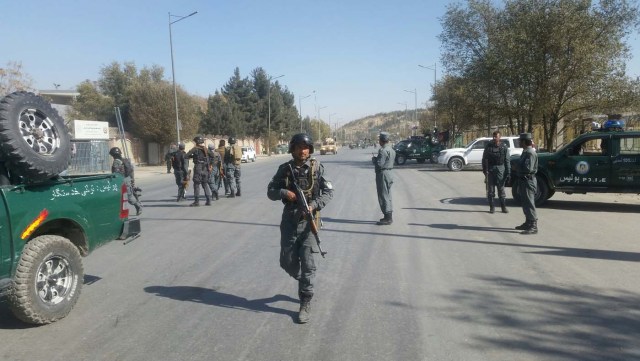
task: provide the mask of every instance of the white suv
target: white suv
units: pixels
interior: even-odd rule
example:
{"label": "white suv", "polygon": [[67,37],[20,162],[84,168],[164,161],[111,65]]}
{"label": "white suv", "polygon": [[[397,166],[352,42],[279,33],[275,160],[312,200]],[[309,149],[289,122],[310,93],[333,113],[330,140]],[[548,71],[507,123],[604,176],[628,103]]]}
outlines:
{"label": "white suv", "polygon": [[248,162],[250,161],[255,162],[256,160],[256,153],[254,148],[250,146],[245,146],[241,147],[242,152],[241,161],[242,162]]}
{"label": "white suv", "polygon": [[[481,137],[483,138],[478,138],[469,143],[465,148],[453,148],[440,151],[438,155],[438,164],[446,165],[451,171],[457,171],[462,170],[464,166],[477,165],[481,165],[484,150],[486,147],[493,139],[489,137]],[[521,155],[523,150],[518,136],[506,136],[501,138],[501,142],[507,146],[509,151],[508,156],[517,155]]]}

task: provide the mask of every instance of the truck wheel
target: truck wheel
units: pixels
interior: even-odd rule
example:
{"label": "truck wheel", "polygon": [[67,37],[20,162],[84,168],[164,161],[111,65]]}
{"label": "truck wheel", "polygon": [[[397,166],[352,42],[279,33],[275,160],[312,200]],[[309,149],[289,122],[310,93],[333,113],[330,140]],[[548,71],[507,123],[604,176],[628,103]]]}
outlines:
{"label": "truck wheel", "polygon": [[399,155],[397,156],[396,157],[396,162],[398,165],[402,165],[405,164],[407,159],[406,158],[404,155]]}
{"label": "truck wheel", "polygon": [[35,238],[27,243],[20,258],[9,299],[10,308],[17,318],[25,322],[35,324],[48,324],[64,317],[69,313],[78,300],[82,286],[84,274],[80,253],[75,245],[64,237],[53,235],[44,235]]}
{"label": "truck wheel", "polygon": [[454,157],[449,160],[448,165],[449,170],[454,171],[460,171],[463,167],[464,163],[461,157]]}
{"label": "truck wheel", "polygon": [[58,113],[45,99],[30,92],[15,92],[3,98],[0,102],[0,139],[2,158],[9,163],[10,170],[30,181],[42,180],[56,176],[68,167],[71,157],[71,147],[69,134],[63,119]]}
{"label": "truck wheel", "polygon": [[549,188],[547,184],[544,179],[540,176],[536,175],[537,183],[537,191],[535,195],[535,199],[534,200],[536,207],[541,205],[545,203],[548,198],[550,198],[549,193]]}
{"label": "truck wheel", "polygon": [[438,154],[436,153],[432,153],[430,157],[430,163],[433,164],[437,164],[438,162]]}

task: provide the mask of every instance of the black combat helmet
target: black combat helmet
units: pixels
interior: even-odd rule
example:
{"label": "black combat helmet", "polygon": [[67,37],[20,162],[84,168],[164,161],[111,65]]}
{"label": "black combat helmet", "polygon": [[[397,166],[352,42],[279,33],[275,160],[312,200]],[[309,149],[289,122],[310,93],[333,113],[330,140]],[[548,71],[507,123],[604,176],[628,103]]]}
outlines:
{"label": "black combat helmet", "polygon": [[293,152],[295,145],[300,144],[304,144],[308,146],[309,148],[309,152],[311,155],[314,151],[314,148],[312,138],[308,135],[304,133],[299,133],[294,135],[291,139],[289,143],[289,153],[293,153]]}
{"label": "black combat helmet", "polygon": [[180,150],[185,150],[185,144],[183,143],[179,143],[178,148]]}
{"label": "black combat helmet", "polygon": [[204,138],[201,136],[197,136],[193,138],[193,140],[196,144],[197,145],[205,144],[204,143]]}
{"label": "black combat helmet", "polygon": [[122,153],[119,147],[114,147],[110,149],[109,153],[111,156],[115,158],[123,156],[122,155]]}
{"label": "black combat helmet", "polygon": [[235,137],[229,137],[228,139],[228,143],[231,144],[235,144],[236,142],[236,141]]}

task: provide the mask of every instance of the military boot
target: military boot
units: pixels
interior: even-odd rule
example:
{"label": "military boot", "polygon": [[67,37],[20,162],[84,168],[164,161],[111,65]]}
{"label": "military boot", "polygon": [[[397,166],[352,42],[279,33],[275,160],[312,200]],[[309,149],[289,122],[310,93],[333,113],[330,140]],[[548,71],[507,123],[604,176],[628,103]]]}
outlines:
{"label": "military boot", "polygon": [[209,197],[206,197],[206,199],[205,206],[209,206],[211,205],[211,201]]}
{"label": "military boot", "polygon": [[502,212],[503,213],[508,213],[508,209],[506,207],[506,203],[505,198],[501,198],[499,199]]}
{"label": "military boot", "polygon": [[199,201],[200,200],[196,197],[195,196],[194,202],[189,205],[191,207],[196,207],[200,206]]}
{"label": "military boot", "polygon": [[525,229],[520,233],[526,235],[531,234],[538,234],[537,221],[533,221],[532,223],[531,221],[529,228]]}
{"label": "military boot", "polygon": [[488,197],[489,207],[490,207],[489,212],[490,213],[492,214],[495,213],[494,198],[492,197]]}
{"label": "military boot", "polygon": [[530,223],[528,220],[519,226],[516,226],[515,229],[518,230],[525,230],[529,228]]}
{"label": "military boot", "polygon": [[241,196],[241,190],[239,184],[237,188],[236,196],[239,196],[237,197]]}
{"label": "military boot", "polygon": [[377,222],[375,223],[378,225],[388,225],[392,224],[393,221],[392,216],[392,212],[388,212],[390,213],[385,213],[384,218],[381,219]]}
{"label": "military boot", "polygon": [[310,310],[311,312],[310,305],[311,297],[307,296],[302,296],[300,302],[300,308],[298,316],[298,323],[303,324],[309,322],[310,318]]}

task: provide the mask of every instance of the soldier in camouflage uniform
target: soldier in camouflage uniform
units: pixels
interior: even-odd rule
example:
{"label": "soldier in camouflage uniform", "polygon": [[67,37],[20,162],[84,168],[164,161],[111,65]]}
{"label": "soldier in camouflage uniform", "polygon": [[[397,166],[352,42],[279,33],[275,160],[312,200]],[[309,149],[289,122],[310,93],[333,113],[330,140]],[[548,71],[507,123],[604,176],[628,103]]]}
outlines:
{"label": "soldier in camouflage uniform", "polygon": [[127,192],[128,202],[136,208],[136,215],[141,215],[142,211],[142,205],[133,192],[134,192],[133,188],[135,187],[134,170],[132,165],[129,159],[123,158],[121,150],[117,146],[110,149],[109,153],[114,159],[112,166],[112,173],[119,173],[123,175],[125,183],[127,187]]}
{"label": "soldier in camouflage uniform", "polygon": [[392,200],[390,191],[393,183],[393,176],[392,171],[395,158],[395,151],[389,144],[389,133],[385,132],[381,132],[379,135],[379,140],[380,148],[377,156],[372,157],[372,162],[375,167],[376,181],[376,185],[379,204],[384,217],[375,224],[380,225],[390,225],[393,221],[392,214],[393,210],[392,205]]}
{"label": "soldier in camouflage uniform", "polygon": [[487,196],[490,208],[489,213],[495,213],[494,199],[497,187],[500,206],[503,213],[508,213],[505,202],[506,195],[505,190],[505,182],[509,182],[511,168],[509,158],[509,150],[507,146],[500,141],[501,135],[499,131],[493,131],[493,141],[487,145],[483,153],[482,164],[483,173],[485,177]]}
{"label": "soldier in camouflage uniform", "polygon": [[517,175],[518,177],[518,193],[526,220],[522,225],[515,227],[518,230],[522,230],[521,234],[534,234],[538,233],[537,222],[537,215],[535,205],[535,195],[537,191],[537,182],[536,175],[538,168],[538,158],[536,152],[533,148],[533,141],[530,133],[522,133],[519,138],[524,149],[518,163]]}
{"label": "soldier in camouflage uniform", "polygon": [[224,172],[229,186],[230,192],[228,196],[229,198],[233,198],[241,196],[241,164],[242,150],[240,146],[236,144],[236,140],[235,137],[229,137],[228,141],[229,145],[225,150],[224,161]]}
{"label": "soldier in camouflage uniform", "polygon": [[294,158],[280,166],[268,186],[267,197],[273,201],[281,200],[284,205],[280,227],[281,237],[280,266],[292,277],[298,281],[298,292],[300,300],[300,308],[297,321],[301,323],[309,322],[310,310],[310,302],[314,294],[314,286],[313,282],[316,270],[313,254],[319,252],[314,237],[310,237],[311,227],[306,217],[302,215],[298,208],[292,177],[305,194],[311,211],[317,212],[324,208],[331,199],[333,194],[333,188],[331,184],[324,176],[324,167],[316,160],[310,157],[314,149],[312,139],[306,134],[301,133],[293,136],[289,144],[289,151]]}
{"label": "soldier in camouflage uniform", "polygon": [[209,186],[211,190],[213,196],[217,201],[219,198],[219,190],[221,181],[222,171],[222,159],[220,155],[216,150],[214,144],[209,144],[208,146],[210,157],[210,164],[211,174],[209,180]]}
{"label": "soldier in camouflage uniform", "polygon": [[[221,169],[221,176],[222,180],[225,190],[225,196],[230,196],[229,183],[224,173],[224,163]],[[226,143],[224,139],[219,141],[219,145],[217,149],[216,150],[220,155],[222,160],[224,160],[226,152],[226,148],[225,145]]]}

